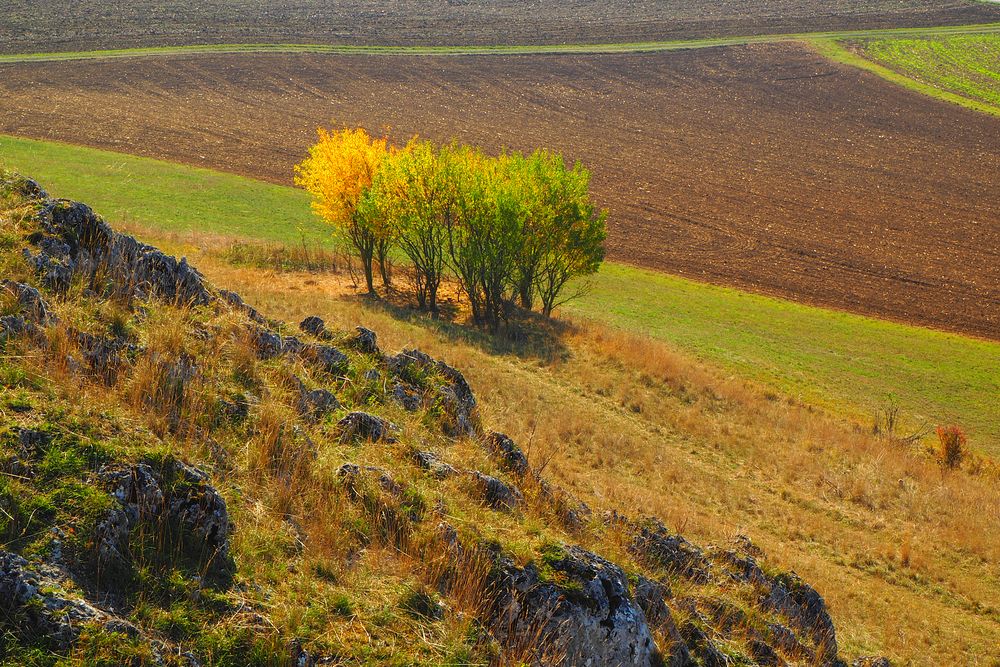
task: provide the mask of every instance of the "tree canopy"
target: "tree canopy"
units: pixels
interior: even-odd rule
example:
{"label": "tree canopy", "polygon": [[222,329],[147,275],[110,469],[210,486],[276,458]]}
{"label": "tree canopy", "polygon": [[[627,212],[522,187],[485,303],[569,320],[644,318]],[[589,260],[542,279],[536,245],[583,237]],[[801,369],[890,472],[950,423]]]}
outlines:
{"label": "tree canopy", "polygon": [[546,316],[573,294],[566,291],[573,279],[595,273],[603,260],[607,212],[598,210],[589,199],[590,174],[579,162],[568,168],[560,155],[541,149],[527,155],[513,151],[490,157],[477,148],[455,143],[441,146],[415,138],[400,150],[360,129],[346,129],[334,132],[319,130],[319,140],[296,170],[296,183],[311,192],[316,213],[345,233],[361,258],[369,291],[374,294],[373,267],[377,258],[385,289],[390,289],[388,252],[395,247],[410,260],[418,306],[437,314],[439,288],[449,276],[454,277],[468,301],[475,323],[497,329],[518,306],[530,310],[537,304]]}

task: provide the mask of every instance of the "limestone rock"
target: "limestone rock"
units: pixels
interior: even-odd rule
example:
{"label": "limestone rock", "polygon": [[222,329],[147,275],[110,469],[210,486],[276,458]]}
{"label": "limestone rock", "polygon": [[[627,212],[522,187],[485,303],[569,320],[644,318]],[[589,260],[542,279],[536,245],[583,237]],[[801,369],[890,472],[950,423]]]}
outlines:
{"label": "limestone rock", "polygon": [[816,590],[799,578],[794,572],[780,574],[773,579],[770,591],[763,600],[763,605],[786,616],[793,625],[810,636],[815,644],[817,657],[822,665],[835,664],[838,650],[834,627],[823,599]]}
{"label": "limestone rock", "polygon": [[649,520],[638,525],[629,550],[638,557],[669,572],[675,572],[703,584],[709,580],[709,561],[703,552],[678,534],[673,534],[658,520]]}
{"label": "limestone rock", "polygon": [[377,356],[381,356],[381,352],[377,344],[377,336],[375,332],[359,325],[356,329],[356,334],[350,341],[350,345],[355,349],[366,354]]}
{"label": "limestone rock", "polygon": [[366,412],[356,411],[350,413],[340,420],[341,437],[342,441],[365,440],[373,442],[395,442],[393,434],[399,428],[390,422],[382,418]]}
{"label": "limestone rock", "polygon": [[442,425],[446,434],[453,436],[470,436],[476,433],[478,423],[476,399],[467,381],[459,371],[419,350],[404,350],[398,354],[387,359],[387,364],[390,370],[404,381],[420,385],[420,378],[430,373],[440,375],[446,383],[437,388],[437,393],[446,415]]}
{"label": "limestone rock", "polygon": [[654,665],[659,659],[659,653],[642,610],[632,599],[624,572],[617,566],[579,547],[573,546],[565,549],[562,555],[547,562],[546,567],[558,574],[560,584],[542,577],[537,567],[531,564],[519,569],[509,561],[501,560],[500,590],[506,591],[493,624],[499,635],[509,641],[519,636],[532,638],[533,665],[548,665],[558,655],[562,664],[596,667],[607,665]]}
{"label": "limestone rock", "polygon": [[428,471],[435,477],[439,479],[444,479],[455,475],[459,472],[454,467],[440,459],[435,453],[428,451],[417,451],[413,456],[420,467]]}
{"label": "limestone rock", "polygon": [[62,572],[44,564],[31,565],[23,558],[10,552],[0,551],[0,628],[8,627],[16,633],[34,637],[45,637],[61,650],[67,650],[78,637],[85,623],[105,624],[111,632],[119,628],[128,628],[135,632],[134,626],[99,609],[82,599],[71,595],[64,590]]}
{"label": "limestone rock", "polygon": [[481,492],[484,502],[493,509],[508,511],[518,508],[523,502],[523,496],[517,488],[507,484],[496,478],[477,471],[469,471],[468,473]]}
{"label": "limestone rock", "polygon": [[134,527],[144,523],[168,522],[179,527],[184,538],[198,547],[200,559],[218,572],[229,568],[229,541],[231,526],[225,501],[214,487],[208,483],[208,477],[204,472],[175,460],[169,460],[161,472],[144,463],[101,470],[100,477],[119,504],[98,523],[95,536],[95,547],[99,566],[122,570],[130,567],[129,540]]}
{"label": "limestone rock", "polygon": [[42,213],[43,227],[48,234],[34,240],[39,253],[28,258],[46,283],[54,289],[62,290],[68,287],[70,277],[75,274],[83,275],[106,293],[139,298],[155,297],[168,302],[192,305],[206,305],[213,299],[201,275],[183,259],[178,260],[129,236],[114,232],[104,220],[84,204],[63,200],[47,200]]}
{"label": "limestone rock", "polygon": [[493,431],[488,433],[484,441],[488,450],[506,470],[520,477],[528,473],[529,467],[527,458],[523,452],[513,440],[503,433]]}
{"label": "limestone rock", "polygon": [[891,667],[891,663],[886,657],[866,656],[862,656],[852,662],[852,667]]}
{"label": "limestone rock", "polygon": [[299,391],[299,410],[301,414],[311,421],[315,421],[339,408],[340,404],[336,397],[328,390],[321,388],[309,390],[301,380],[296,377]]}
{"label": "limestone rock", "polygon": [[321,339],[329,339],[333,336],[326,330],[325,323],[322,319],[316,316],[307,316],[299,325],[300,330]]}

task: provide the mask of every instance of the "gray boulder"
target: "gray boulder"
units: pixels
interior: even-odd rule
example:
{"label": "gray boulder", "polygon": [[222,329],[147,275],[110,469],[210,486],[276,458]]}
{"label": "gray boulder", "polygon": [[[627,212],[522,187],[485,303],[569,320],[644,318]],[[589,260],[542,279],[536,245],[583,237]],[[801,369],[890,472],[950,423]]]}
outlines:
{"label": "gray boulder", "polygon": [[341,441],[364,440],[374,442],[395,442],[394,432],[398,431],[398,427],[387,420],[369,413],[360,411],[350,413],[338,422],[341,432]]}
{"label": "gray boulder", "polygon": [[487,449],[496,460],[508,471],[520,477],[528,473],[529,467],[527,458],[523,452],[513,440],[503,433],[493,431],[488,433],[484,440]]}
{"label": "gray boulder", "polygon": [[377,336],[375,332],[364,327],[358,326],[354,337],[350,340],[349,344],[355,349],[366,354],[377,356],[381,356],[381,352],[377,343]]}
{"label": "gray boulder", "polygon": [[310,421],[315,421],[339,408],[340,404],[336,397],[328,390],[321,388],[309,390],[301,380],[295,377],[299,391],[299,398],[298,405],[300,413]]}
{"label": "gray boulder", "polygon": [[444,479],[455,475],[459,472],[454,467],[440,459],[435,453],[428,451],[418,451],[414,453],[414,457],[418,465],[429,472],[435,477],[439,479]]}
{"label": "gray boulder", "polygon": [[437,395],[446,413],[442,425],[444,432],[454,437],[475,435],[478,426],[477,403],[470,386],[462,374],[454,368],[440,361],[434,359],[420,350],[405,350],[387,359],[388,368],[405,382],[421,386],[428,374],[435,374],[443,377],[444,383],[437,387]]}
{"label": "gray boulder", "polygon": [[558,659],[560,664],[596,667],[607,665],[651,665],[660,663],[659,653],[642,610],[632,599],[625,574],[619,567],[577,546],[571,546],[554,558],[547,558],[545,569],[558,574],[557,581],[544,577],[533,563],[519,569],[506,559],[500,560],[498,589],[504,591],[493,622],[496,633],[504,643],[527,641],[532,665],[547,665]]}
{"label": "gray boulder", "polygon": [[31,638],[43,637],[48,640],[59,650],[65,650],[71,647],[86,624],[103,625],[107,631],[138,634],[138,630],[129,623],[113,616],[82,599],[67,593],[64,587],[65,577],[61,571],[49,565],[41,564],[31,565],[23,558],[10,552],[0,551],[0,627]]}
{"label": "gray boulder", "polygon": [[308,316],[299,324],[299,328],[304,332],[319,338],[326,340],[332,337],[330,333],[326,330],[325,323],[322,319],[316,316]]}
{"label": "gray boulder", "polygon": [[480,492],[485,503],[490,507],[497,510],[510,511],[520,507],[524,499],[522,493],[517,488],[489,475],[476,471],[468,471],[469,475]]}
{"label": "gray boulder", "polygon": [[393,385],[392,396],[393,400],[403,407],[407,412],[415,412],[420,408],[423,402],[422,393],[419,388],[409,384],[397,381]]}
{"label": "gray boulder", "polygon": [[333,375],[340,375],[347,371],[348,365],[348,358],[344,353],[334,347],[328,345],[310,344],[305,346],[300,353],[302,358],[315,364],[322,370],[327,373]]}

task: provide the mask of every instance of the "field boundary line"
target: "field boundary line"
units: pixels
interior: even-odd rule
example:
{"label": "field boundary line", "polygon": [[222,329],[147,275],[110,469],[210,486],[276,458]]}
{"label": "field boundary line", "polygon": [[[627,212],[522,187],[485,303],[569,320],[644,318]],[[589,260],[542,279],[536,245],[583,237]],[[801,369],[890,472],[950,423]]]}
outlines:
{"label": "field boundary line", "polygon": [[343,45],[264,43],[236,44],[209,44],[80,51],[11,54],[0,54],[0,64],[81,60],[248,53],[300,53],[342,55],[434,56],[531,55],[645,53],[704,48],[799,41],[825,41],[895,37],[927,37],[953,35],[1000,33],[1000,22],[993,23],[932,27],[814,32],[660,41],[611,43],[539,45],[427,46]]}
{"label": "field boundary line", "polygon": [[966,97],[910,77],[852,51],[841,43],[842,38],[835,39],[815,39],[805,40],[816,52],[830,60],[870,72],[886,80],[919,93],[968,108],[975,111],[1000,116],[1000,107]]}

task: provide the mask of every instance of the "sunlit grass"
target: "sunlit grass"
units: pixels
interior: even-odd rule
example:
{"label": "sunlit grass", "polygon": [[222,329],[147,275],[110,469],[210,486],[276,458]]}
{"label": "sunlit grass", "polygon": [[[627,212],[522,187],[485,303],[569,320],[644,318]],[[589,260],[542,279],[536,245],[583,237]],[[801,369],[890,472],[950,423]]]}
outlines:
{"label": "sunlit grass", "polygon": [[[706,284],[609,262],[594,280],[590,292],[564,309],[568,315],[584,317],[655,337],[716,366],[854,417],[864,416],[890,400],[899,402],[909,426],[956,422],[966,427],[972,448],[995,453],[1000,451],[1000,416],[993,400],[1000,394],[1000,344],[810,306]],[[299,190],[199,168],[68,145],[0,136],[0,159],[38,179],[55,194],[88,202],[110,219],[181,236],[195,232],[195,245],[214,235],[296,245],[306,242],[330,246],[329,231],[310,213],[307,194]]]}

